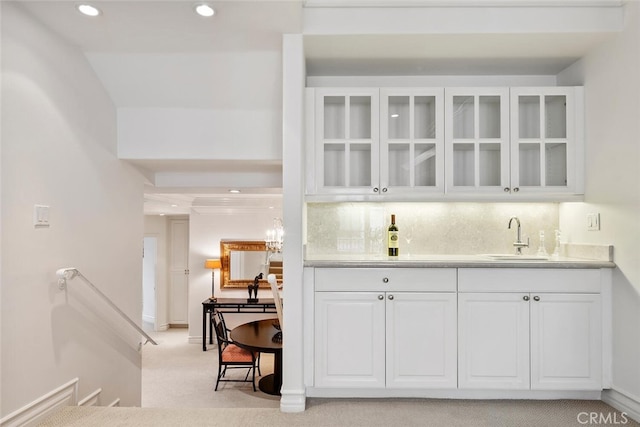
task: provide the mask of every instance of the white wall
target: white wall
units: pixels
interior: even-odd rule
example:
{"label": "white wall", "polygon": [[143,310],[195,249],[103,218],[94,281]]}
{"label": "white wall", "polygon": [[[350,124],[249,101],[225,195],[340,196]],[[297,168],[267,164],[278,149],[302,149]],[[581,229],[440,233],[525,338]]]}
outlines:
{"label": "white wall", "polygon": [[[613,389],[633,399],[640,405],[640,296],[640,262],[638,244],[640,240],[640,117],[640,8],[639,2],[628,2],[625,6],[625,31],[617,37],[603,45],[559,76],[559,81],[569,84],[584,83],[586,108],[586,164],[585,203],[562,204],[560,210],[560,225],[567,239],[574,242],[614,244],[614,260],[618,267],[613,274],[613,318],[614,338],[613,361]],[[586,231],[586,216],[587,212],[599,212],[601,216],[601,230],[597,232]]]}
{"label": "white wall", "polygon": [[[141,318],[141,256],[143,237],[143,186],[141,178],[130,166],[116,159],[116,116],[114,107],[83,55],[26,15],[16,3],[2,2],[2,162],[1,166],[2,198],[1,347],[2,360],[1,373],[2,406],[0,416],[9,414],[74,378],[79,377],[79,398],[102,387],[101,402],[109,403],[120,397],[122,406],[141,405],[141,357],[136,349],[141,337],[78,279],[70,281],[66,292],[58,289],[55,273],[61,267],[76,267],[136,321]],[[50,228],[34,229],[33,222],[33,204],[50,205]]]}
{"label": "white wall", "polygon": [[[273,226],[273,218],[282,216],[281,208],[271,209],[257,210],[248,212],[220,213],[216,214],[190,215],[189,245],[190,249],[189,258],[189,341],[195,343],[201,343],[202,331],[202,301],[211,296],[211,270],[204,269],[204,259],[220,257],[220,239],[247,240],[264,240],[267,230]],[[220,273],[216,270],[215,281],[215,293],[217,297],[242,298],[248,297],[246,288],[242,289],[220,289]],[[259,289],[258,298],[272,298],[270,289]],[[243,315],[249,321],[254,318],[249,315]],[[233,318],[229,327],[236,323]]]}

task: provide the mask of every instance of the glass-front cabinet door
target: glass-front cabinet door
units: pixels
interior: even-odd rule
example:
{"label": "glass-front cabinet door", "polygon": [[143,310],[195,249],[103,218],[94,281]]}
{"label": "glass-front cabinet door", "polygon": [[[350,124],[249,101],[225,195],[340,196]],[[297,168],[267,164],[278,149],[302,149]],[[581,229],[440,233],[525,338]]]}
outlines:
{"label": "glass-front cabinet door", "polygon": [[536,192],[553,193],[581,192],[576,183],[576,162],[578,146],[577,141],[583,138],[576,133],[582,128],[576,125],[577,113],[583,110],[576,105],[582,105],[582,88],[568,87],[529,88],[511,88],[511,181],[514,192],[538,193]]}
{"label": "glass-front cabinet door", "polygon": [[447,193],[471,193],[476,195],[487,194],[510,193],[509,173],[509,88],[446,88],[445,93],[446,189]]}
{"label": "glass-front cabinet door", "polygon": [[352,194],[375,194],[379,189],[379,90],[370,88],[320,88],[315,90],[315,148],[316,192],[321,193]]}
{"label": "glass-front cabinet door", "polygon": [[443,193],[444,187],[444,90],[440,88],[386,88],[381,90],[380,131],[380,193]]}

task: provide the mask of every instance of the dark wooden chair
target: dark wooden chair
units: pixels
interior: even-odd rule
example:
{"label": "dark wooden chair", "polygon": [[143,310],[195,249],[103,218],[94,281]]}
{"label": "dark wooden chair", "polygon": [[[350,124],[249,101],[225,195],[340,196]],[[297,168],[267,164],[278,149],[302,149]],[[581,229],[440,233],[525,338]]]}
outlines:
{"label": "dark wooden chair", "polygon": [[[218,344],[218,355],[219,362],[217,379],[215,389],[216,392],[220,382],[252,382],[253,390],[256,391],[255,380],[255,373],[257,368],[260,376],[259,361],[259,353],[249,351],[238,346],[228,339],[228,332],[222,314],[218,312],[215,316],[212,316]],[[243,379],[232,379],[224,378],[228,369],[248,369],[247,373]],[[251,379],[249,379],[249,374],[252,374]]]}

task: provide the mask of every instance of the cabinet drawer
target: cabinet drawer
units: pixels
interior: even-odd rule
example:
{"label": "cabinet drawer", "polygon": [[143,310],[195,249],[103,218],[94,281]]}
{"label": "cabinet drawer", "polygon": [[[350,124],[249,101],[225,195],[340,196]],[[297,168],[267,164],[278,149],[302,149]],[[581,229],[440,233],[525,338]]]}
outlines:
{"label": "cabinet drawer", "polygon": [[601,271],[597,269],[537,269],[515,268],[511,269],[470,268],[458,270],[458,292],[552,292],[575,293],[601,293]]}
{"label": "cabinet drawer", "polygon": [[456,269],[448,268],[316,268],[315,272],[315,291],[412,291],[455,292],[457,279]]}

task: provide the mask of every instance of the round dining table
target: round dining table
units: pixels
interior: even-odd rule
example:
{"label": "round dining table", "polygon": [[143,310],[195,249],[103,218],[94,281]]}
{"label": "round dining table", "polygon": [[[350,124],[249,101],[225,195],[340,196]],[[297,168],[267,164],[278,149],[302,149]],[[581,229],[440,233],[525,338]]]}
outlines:
{"label": "round dining table", "polygon": [[278,319],[265,319],[242,324],[231,330],[230,337],[233,342],[240,347],[252,351],[274,354],[274,372],[261,378],[259,382],[259,387],[261,391],[271,395],[280,395],[280,391],[282,383],[282,336],[276,325],[279,325]]}

